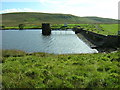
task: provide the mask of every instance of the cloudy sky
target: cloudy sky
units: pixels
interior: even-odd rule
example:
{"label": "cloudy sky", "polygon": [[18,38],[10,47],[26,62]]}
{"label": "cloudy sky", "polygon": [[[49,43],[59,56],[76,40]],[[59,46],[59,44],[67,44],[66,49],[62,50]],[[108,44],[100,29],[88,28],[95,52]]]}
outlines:
{"label": "cloudy sky", "polygon": [[1,0],[2,7],[0,11],[0,13],[18,12],[36,12],[53,13],[59,13],[70,14],[78,16],[96,16],[100,17],[109,18],[118,19],[118,4],[119,0]]}

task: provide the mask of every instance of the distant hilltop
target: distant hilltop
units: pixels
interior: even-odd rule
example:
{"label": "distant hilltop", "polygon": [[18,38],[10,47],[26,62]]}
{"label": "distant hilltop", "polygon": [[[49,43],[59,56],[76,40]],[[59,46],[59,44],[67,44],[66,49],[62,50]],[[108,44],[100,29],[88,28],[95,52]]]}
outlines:
{"label": "distant hilltop", "polygon": [[53,24],[62,24],[66,23],[71,24],[83,24],[81,23],[85,24],[88,23],[86,24],[95,23],[118,23],[118,20],[114,19],[107,18],[95,17],[82,17],[76,16],[69,14],[59,14],[49,13],[45,13],[29,12],[17,12],[15,13],[11,13],[1,14],[2,16],[2,24],[6,26],[17,26],[22,23],[23,24],[27,24],[32,25],[30,24],[34,25],[38,25],[45,22]]}

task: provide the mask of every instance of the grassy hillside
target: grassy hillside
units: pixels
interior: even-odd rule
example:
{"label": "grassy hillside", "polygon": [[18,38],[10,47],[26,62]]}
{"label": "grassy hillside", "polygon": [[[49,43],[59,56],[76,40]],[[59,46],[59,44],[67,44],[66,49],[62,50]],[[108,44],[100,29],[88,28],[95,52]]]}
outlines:
{"label": "grassy hillside", "polygon": [[22,51],[6,50],[4,50],[3,53],[2,74],[3,72],[2,81],[3,79],[2,85],[3,83],[3,88],[120,88],[120,62],[120,52],[109,53],[87,54],[78,54],[72,55],[74,54],[68,55],[59,55],[40,53],[36,53],[28,54]]}
{"label": "grassy hillside", "polygon": [[22,23],[22,24],[31,25],[39,25],[44,22],[47,22],[53,24],[64,24],[65,22],[70,24],[85,23],[117,23],[117,20],[110,19],[104,18],[94,17],[96,18],[92,17],[80,17],[68,14],[57,14],[43,13],[27,12],[20,12],[18,13],[10,13],[2,14],[2,22],[4,26],[17,26]]}
{"label": "grassy hillside", "polygon": [[89,19],[94,20],[100,23],[118,23],[118,21],[114,19],[108,18],[95,17],[83,17]]}

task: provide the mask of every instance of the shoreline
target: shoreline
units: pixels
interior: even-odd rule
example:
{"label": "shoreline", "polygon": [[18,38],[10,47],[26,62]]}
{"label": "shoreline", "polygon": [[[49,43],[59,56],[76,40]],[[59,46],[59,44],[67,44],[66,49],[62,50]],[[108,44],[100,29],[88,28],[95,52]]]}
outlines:
{"label": "shoreline", "polygon": [[[66,29],[62,29],[58,28],[54,29],[51,28],[51,30],[57,30],[55,31],[60,30],[73,30],[70,28]],[[27,28],[23,29],[24,30],[34,30],[32,29],[38,30],[43,28]],[[21,29],[0,29],[1,30],[19,30]],[[22,31],[22,30],[21,30],[21,31]]]}
{"label": "shoreline", "polygon": [[[21,30],[16,28],[12,28],[10,29],[11,28],[8,29],[4,28],[6,29],[0,29],[1,30]],[[30,29],[28,30],[33,29],[43,29],[41,28],[26,28],[22,30]]]}
{"label": "shoreline", "polygon": [[[94,41],[83,34],[82,33],[78,33],[76,34],[79,39],[80,39],[91,48],[94,49],[95,49],[99,52],[97,53],[110,53],[115,51],[120,50],[120,48],[118,47],[106,47],[98,46],[98,45],[94,43],[95,44],[91,43],[94,42]],[[18,29],[0,29],[0,30],[4,30],[2,31],[7,30],[17,30],[21,31],[28,30],[34,30],[32,29],[39,30],[43,28],[29,28],[27,29],[20,30]],[[62,29],[52,29],[52,31],[64,31]],[[66,29],[65,31],[68,31],[73,29]]]}
{"label": "shoreline", "polygon": [[92,41],[94,41],[92,39],[90,40],[89,41],[90,37],[88,40],[86,36],[81,34],[82,33],[78,33],[75,35],[77,35],[79,39],[80,39],[90,47],[93,49],[95,49],[99,52],[97,53],[109,53],[114,52],[120,50],[120,48],[116,47],[104,47],[100,46],[102,47],[96,45],[91,42]]}

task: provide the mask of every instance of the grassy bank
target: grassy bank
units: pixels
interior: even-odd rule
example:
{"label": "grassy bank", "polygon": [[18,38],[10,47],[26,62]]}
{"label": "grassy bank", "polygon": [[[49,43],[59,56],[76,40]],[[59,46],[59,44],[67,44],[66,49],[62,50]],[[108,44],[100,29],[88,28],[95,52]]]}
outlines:
{"label": "grassy bank", "polygon": [[[117,35],[118,33],[118,24],[67,24],[67,27],[64,27],[64,24],[51,24],[51,28],[52,30],[56,30],[61,29],[62,30],[67,29],[71,29],[75,27],[76,26],[82,26],[79,28],[84,28],[86,30],[94,32],[99,34],[106,35]],[[40,23],[40,25],[36,25],[32,24],[28,25],[26,24],[24,27],[24,29],[41,29],[42,27]],[[11,26],[7,27],[9,26],[5,27],[2,29],[9,30],[13,30],[11,29],[19,30],[19,27],[9,27]]]}
{"label": "grassy bank", "polygon": [[120,51],[112,53],[106,53],[90,54],[86,54],[58,55],[42,53],[35,53],[29,54],[22,51],[10,50],[3,50],[3,59],[2,63],[3,77],[2,76],[3,82],[3,87],[6,88],[120,88],[120,56]]}

